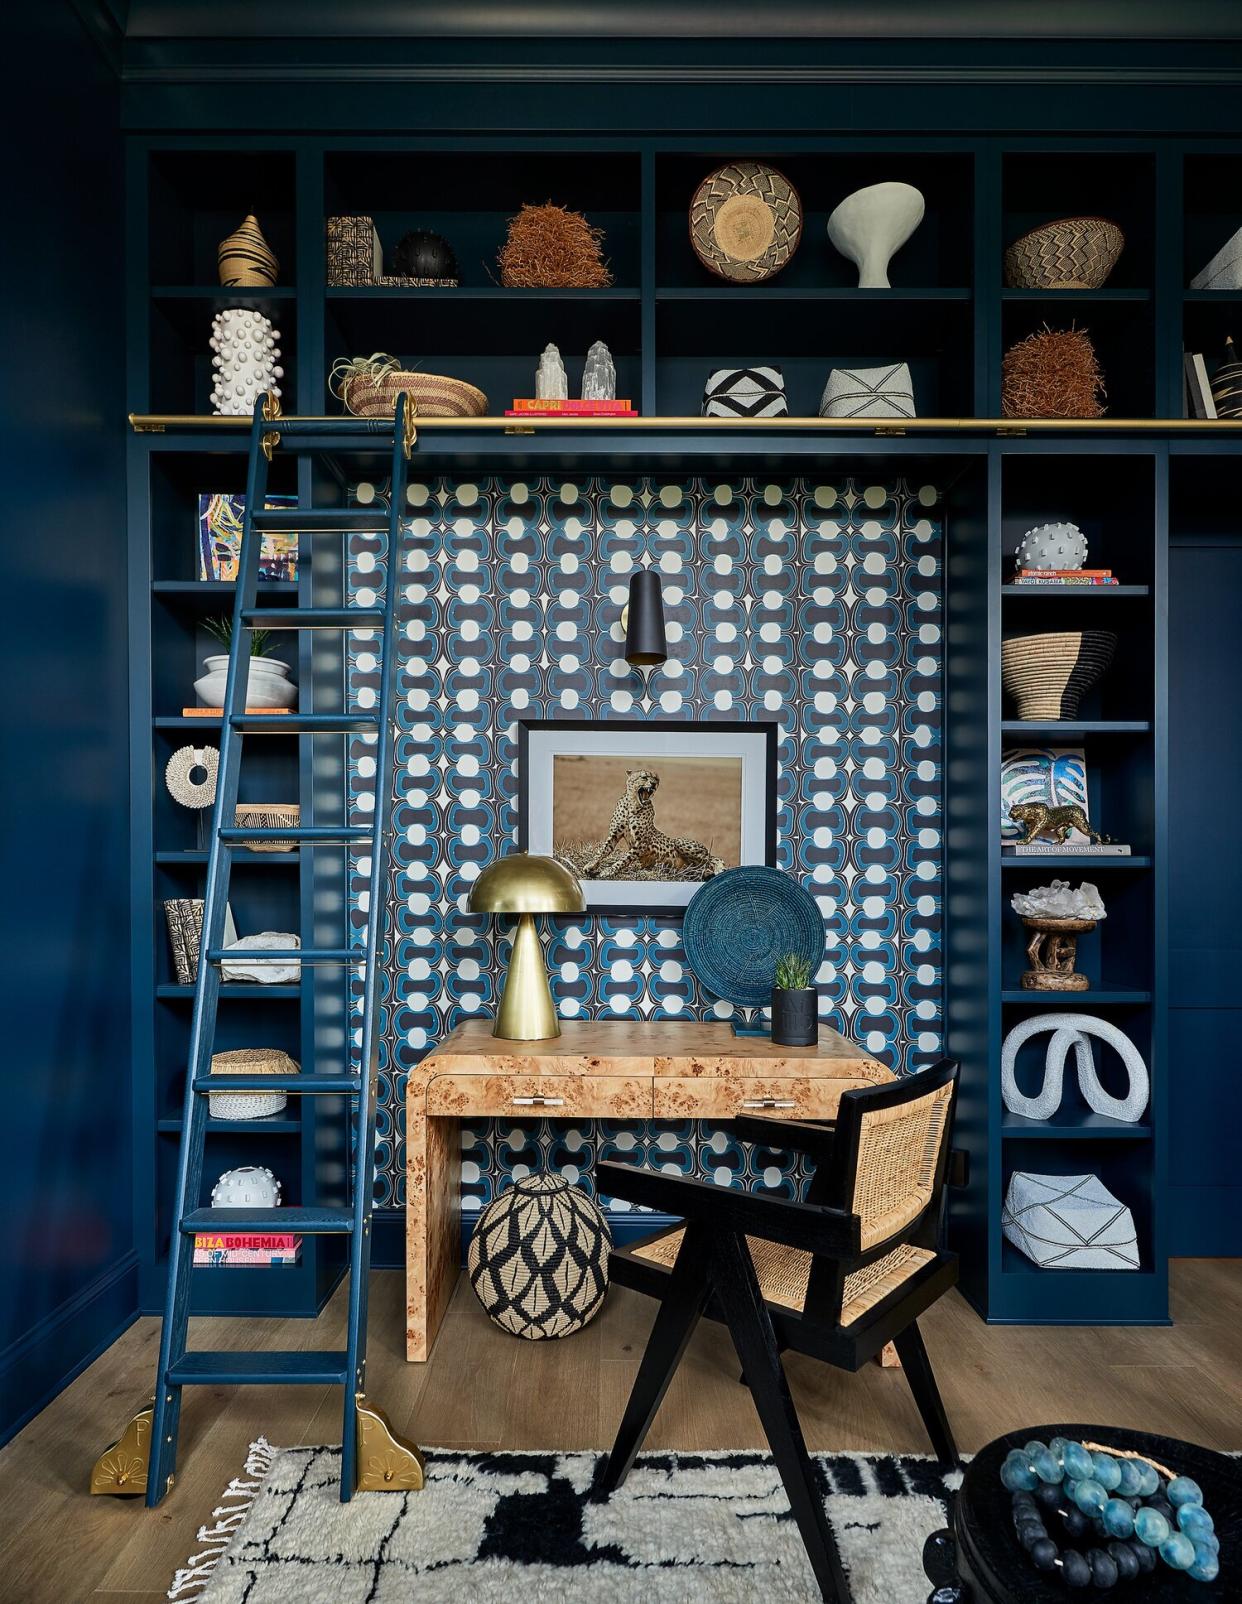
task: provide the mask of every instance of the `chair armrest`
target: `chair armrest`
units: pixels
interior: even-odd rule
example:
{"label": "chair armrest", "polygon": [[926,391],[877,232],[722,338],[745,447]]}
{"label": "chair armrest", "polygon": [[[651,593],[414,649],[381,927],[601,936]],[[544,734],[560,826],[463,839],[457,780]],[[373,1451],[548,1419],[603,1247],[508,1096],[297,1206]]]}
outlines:
{"label": "chair armrest", "polygon": [[861,1251],[861,1223],[857,1216],[842,1211],[739,1191],[708,1182],[670,1175],[629,1164],[601,1160],[595,1170],[597,1191],[690,1220],[699,1220],[719,1228],[755,1235],[787,1246],[837,1258],[856,1257]]}
{"label": "chair armrest", "polygon": [[734,1115],[730,1122],[735,1132],[745,1141],[764,1145],[771,1148],[788,1150],[814,1157],[818,1166],[831,1163],[836,1133],[834,1124],[828,1123],[822,1124],[747,1114]]}

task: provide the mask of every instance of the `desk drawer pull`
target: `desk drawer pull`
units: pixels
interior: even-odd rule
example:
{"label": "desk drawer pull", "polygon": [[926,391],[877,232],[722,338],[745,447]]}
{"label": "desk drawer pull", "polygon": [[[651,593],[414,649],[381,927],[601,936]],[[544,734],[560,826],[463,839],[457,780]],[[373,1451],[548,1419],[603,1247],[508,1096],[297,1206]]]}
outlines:
{"label": "desk drawer pull", "polygon": [[515,1096],[511,1098],[511,1103],[515,1106],[559,1107],[564,1105],[565,1099],[561,1097],[541,1096]]}
{"label": "desk drawer pull", "polygon": [[797,1106],[795,1099],[761,1098],[743,1099],[739,1107],[745,1109],[764,1109],[768,1110],[787,1109],[793,1109]]}

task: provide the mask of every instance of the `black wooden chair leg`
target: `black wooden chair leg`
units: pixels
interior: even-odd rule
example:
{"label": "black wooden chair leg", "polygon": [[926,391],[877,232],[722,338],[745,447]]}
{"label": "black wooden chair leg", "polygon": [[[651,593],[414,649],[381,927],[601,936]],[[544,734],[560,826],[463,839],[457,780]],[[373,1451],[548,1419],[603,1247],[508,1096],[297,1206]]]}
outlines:
{"label": "black wooden chair leg", "polygon": [[902,1367],[932,1445],[941,1466],[945,1468],[958,1468],[960,1459],[931,1365],[917,1323],[913,1321],[893,1339]]}
{"label": "black wooden chair leg", "polygon": [[714,1241],[712,1256],[713,1276],[728,1326],[823,1598],[830,1604],[848,1604],[851,1595],[820,1493],[814,1466],[808,1455],[780,1359],[777,1338],[761,1294],[749,1253],[740,1235],[725,1232]]}
{"label": "black wooden chair leg", "polygon": [[598,1489],[601,1494],[610,1493],[621,1485],[643,1443],[706,1304],[710,1291],[707,1266],[707,1251],[702,1228],[693,1224],[688,1225],[667,1290],[661,1301],[626,1409]]}

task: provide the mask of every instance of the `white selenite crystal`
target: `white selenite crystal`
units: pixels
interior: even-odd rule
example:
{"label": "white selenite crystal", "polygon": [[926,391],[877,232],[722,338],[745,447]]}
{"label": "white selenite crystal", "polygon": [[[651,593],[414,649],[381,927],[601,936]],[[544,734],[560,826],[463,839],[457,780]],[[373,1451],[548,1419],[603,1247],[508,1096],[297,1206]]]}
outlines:
{"label": "white selenite crystal", "polygon": [[584,370],[581,395],[583,400],[614,400],[616,396],[616,379],[615,366],[608,347],[604,341],[598,339],[589,347]]}
{"label": "white selenite crystal", "polygon": [[[261,959],[226,959],[221,961],[221,978],[225,981],[252,981],[263,984],[297,983],[301,977],[301,965],[299,961],[286,963],[279,960]],[[227,944],[227,951],[243,954],[253,951],[274,950],[286,951],[300,948],[300,936],[287,932],[264,931]]]}
{"label": "white selenite crystal", "polygon": [[1075,891],[1067,881],[1054,880],[1049,886],[1038,887],[1026,893],[1014,893],[1010,903],[1018,914],[1025,917],[1062,918],[1101,920],[1106,917],[1105,906],[1095,884],[1085,882]]}
{"label": "white selenite crystal", "polygon": [[566,371],[557,346],[549,341],[542,354],[536,371],[535,391],[536,399],[566,399],[568,394]]}

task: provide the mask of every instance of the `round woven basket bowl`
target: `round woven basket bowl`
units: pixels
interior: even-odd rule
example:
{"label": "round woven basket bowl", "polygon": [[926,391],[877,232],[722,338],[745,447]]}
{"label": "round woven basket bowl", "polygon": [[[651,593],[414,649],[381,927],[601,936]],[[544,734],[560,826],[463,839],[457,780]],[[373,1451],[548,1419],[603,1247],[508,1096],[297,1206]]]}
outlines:
{"label": "round woven basket bowl", "polygon": [[486,415],[489,400],[482,391],[464,381],[445,376],[418,371],[402,371],[386,374],[383,378],[360,377],[347,380],[340,393],[349,413],[361,417],[392,417],[398,394],[404,391],[414,403],[416,415],[424,417],[472,417]]}
{"label": "round woven basket bowl", "polygon": [[603,1213],[587,1195],[558,1175],[537,1175],[518,1180],[480,1212],[468,1251],[467,1266],[472,1288],[490,1319],[504,1330],[528,1340],[559,1338],[580,1330],[600,1310],[607,1288],[611,1233]]}
{"label": "round woven basket bowl", "polygon": [[778,169],[758,161],[736,161],[716,169],[700,183],[692,200],[689,216],[690,241],[697,257],[709,271],[731,282],[753,284],[769,279],[786,266],[800,243],[803,209],[796,189]]}
{"label": "round woven basket bowl", "polygon": [[1005,284],[1011,288],[1089,290],[1101,288],[1112,272],[1124,246],[1124,235],[1117,223],[1105,218],[1087,216],[1062,219],[1041,226],[1023,235],[1007,248],[1004,258]]}
{"label": "round woven basket bowl", "polygon": [[1084,630],[1013,637],[1002,642],[1002,685],[1017,704],[1018,718],[1030,721],[1061,721],[1077,719],[1082,695],[1102,676],[1113,660],[1118,638],[1112,631]]}
{"label": "round woven basket bowl", "polygon": [[[277,1077],[299,1073],[298,1063],[282,1050],[270,1048],[249,1048],[230,1050],[212,1055],[210,1072],[213,1076],[240,1075],[269,1075]],[[211,1092],[208,1099],[210,1117],[228,1121],[257,1119],[279,1113],[286,1107],[287,1097],[283,1090],[269,1092]]]}
{"label": "round woven basket bowl", "polygon": [[826,941],[823,918],[815,898],[792,877],[775,868],[744,866],[724,871],[703,884],[687,903],[683,924],[683,943],[690,968],[708,991],[741,1007],[757,1007],[769,1005],[777,960],[789,953],[806,959],[814,976],[823,961]]}

